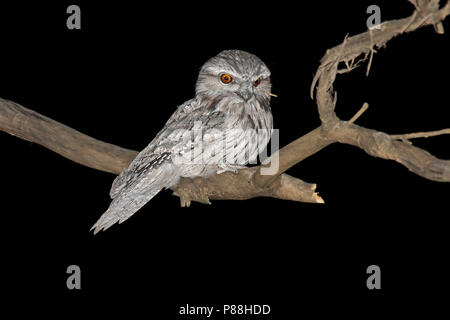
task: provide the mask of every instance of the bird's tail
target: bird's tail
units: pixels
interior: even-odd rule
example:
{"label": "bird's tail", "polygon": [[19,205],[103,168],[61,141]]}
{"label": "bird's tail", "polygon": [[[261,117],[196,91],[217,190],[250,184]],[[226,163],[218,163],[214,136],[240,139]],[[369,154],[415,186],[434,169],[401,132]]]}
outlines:
{"label": "bird's tail", "polygon": [[171,163],[165,163],[156,168],[155,168],[143,176],[142,176],[123,188],[116,196],[111,203],[108,209],[99,219],[90,230],[95,229],[93,234],[95,234],[102,230],[106,230],[114,224],[118,222],[119,224],[126,220],[130,217],[149,201],[164,188],[168,188],[178,183],[179,177],[175,174],[173,164]]}

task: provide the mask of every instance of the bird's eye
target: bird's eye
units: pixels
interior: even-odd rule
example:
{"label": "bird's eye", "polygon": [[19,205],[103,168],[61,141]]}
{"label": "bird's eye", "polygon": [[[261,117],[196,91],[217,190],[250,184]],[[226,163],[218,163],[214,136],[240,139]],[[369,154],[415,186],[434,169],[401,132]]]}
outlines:
{"label": "bird's eye", "polygon": [[254,86],[257,87],[261,82],[261,78],[258,78],[258,79],[254,81]]}
{"label": "bird's eye", "polygon": [[222,74],[220,78],[221,80],[224,84],[228,84],[232,81],[232,77],[228,74]]}

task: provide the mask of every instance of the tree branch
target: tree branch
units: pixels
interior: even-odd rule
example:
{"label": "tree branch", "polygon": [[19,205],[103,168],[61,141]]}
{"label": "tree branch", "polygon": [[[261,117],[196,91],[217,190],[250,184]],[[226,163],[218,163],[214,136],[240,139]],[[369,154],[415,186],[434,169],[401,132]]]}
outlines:
{"label": "tree branch", "polygon": [[450,160],[442,160],[435,157],[426,151],[407,143],[396,140],[390,136],[382,132],[365,128],[360,126],[343,121],[342,120],[333,132],[333,135],[338,142],[352,145],[362,149],[372,156],[395,161],[403,165],[412,172],[427,179],[439,182],[450,182]]}
{"label": "tree branch", "polygon": [[85,166],[110,173],[119,174],[137,155],[136,151],[126,149],[94,139],[71,128],[33,111],[23,107],[11,101],[5,100],[0,98],[0,130],[25,140],[39,144],[69,159]]}
{"label": "tree branch", "polygon": [[[345,37],[343,43],[328,50],[322,59],[311,86],[311,98],[316,91],[316,100],[321,121],[321,126],[292,142],[271,156],[266,163],[260,166],[241,170],[236,174],[227,172],[209,178],[181,179],[180,183],[173,189],[175,195],[180,196],[181,206],[189,206],[191,201],[210,203],[210,199],[232,199],[241,200],[264,196],[288,200],[316,203],[323,203],[323,199],[315,192],[317,185],[307,183],[283,173],[288,169],[329,145],[336,142],[348,144],[361,148],[372,156],[396,161],[414,173],[430,180],[442,182],[450,182],[450,161],[438,159],[426,151],[411,145],[407,139],[448,134],[450,129],[446,129],[425,133],[413,133],[401,135],[392,135],[359,126],[353,123],[367,110],[367,102],[348,122],[338,118],[335,112],[337,96],[332,87],[337,74],[349,72],[357,67],[370,56],[370,63],[375,52],[374,48],[383,46],[392,38],[406,32],[411,32],[425,25],[433,25],[438,33],[443,33],[442,21],[450,14],[450,1],[440,10],[436,0],[410,0],[417,8],[409,18],[384,22],[379,30],[375,29],[350,37]],[[0,98],[0,130],[29,141],[37,143],[77,163],[99,170],[117,174],[127,167],[138,152],[97,140],[17,104]],[[277,174],[272,175],[263,175],[260,170],[278,159],[279,163]],[[341,62],[345,62],[346,68],[337,69]],[[356,61],[363,54],[363,58]],[[367,73],[370,68],[369,62]]]}

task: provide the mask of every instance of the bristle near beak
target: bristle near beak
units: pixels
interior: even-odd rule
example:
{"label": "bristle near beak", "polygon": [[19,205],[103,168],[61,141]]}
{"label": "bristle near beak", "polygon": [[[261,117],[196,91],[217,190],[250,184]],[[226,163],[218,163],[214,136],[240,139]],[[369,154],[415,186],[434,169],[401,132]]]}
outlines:
{"label": "bristle near beak", "polygon": [[273,97],[279,97],[277,95],[270,92],[265,91],[263,92]]}

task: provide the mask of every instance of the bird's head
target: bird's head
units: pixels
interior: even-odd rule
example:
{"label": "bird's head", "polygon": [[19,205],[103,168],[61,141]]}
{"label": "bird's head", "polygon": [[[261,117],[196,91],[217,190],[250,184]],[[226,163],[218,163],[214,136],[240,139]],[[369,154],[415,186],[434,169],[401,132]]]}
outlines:
{"label": "bird's head", "polygon": [[241,102],[248,102],[253,99],[262,100],[269,100],[271,93],[270,71],[264,63],[256,56],[247,52],[238,50],[226,50],[221,52],[216,56],[208,60],[201,68],[196,85],[196,94],[205,99],[212,100],[221,97],[230,97]]}

